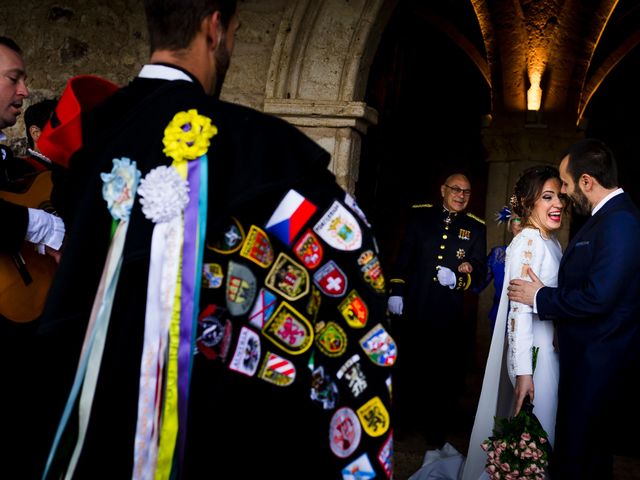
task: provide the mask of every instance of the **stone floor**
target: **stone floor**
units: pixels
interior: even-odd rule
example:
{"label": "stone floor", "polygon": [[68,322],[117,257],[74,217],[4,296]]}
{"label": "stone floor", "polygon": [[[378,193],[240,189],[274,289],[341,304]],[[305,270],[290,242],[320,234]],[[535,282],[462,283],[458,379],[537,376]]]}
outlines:
{"label": "stone floor", "polygon": [[[428,444],[420,434],[413,434],[401,439],[395,439],[394,447],[395,463],[395,480],[406,480],[421,467],[425,452],[442,447],[442,445],[436,445]],[[458,428],[445,439],[462,454],[466,456],[479,390],[479,386],[481,382],[480,374],[469,375],[467,386],[467,394],[461,403],[464,418]],[[615,456],[614,471],[614,480],[640,480],[640,451],[632,456]]]}

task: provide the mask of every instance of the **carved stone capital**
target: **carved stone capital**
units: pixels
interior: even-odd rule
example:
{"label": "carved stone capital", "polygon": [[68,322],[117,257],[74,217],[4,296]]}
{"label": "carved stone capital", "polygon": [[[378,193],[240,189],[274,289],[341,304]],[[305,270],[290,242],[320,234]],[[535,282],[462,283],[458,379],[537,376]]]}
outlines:
{"label": "carved stone capital", "polygon": [[506,128],[499,129],[489,128],[482,131],[482,142],[487,153],[487,162],[528,162],[557,164],[560,160],[559,156],[573,143],[583,137],[582,132],[572,131],[550,131],[545,128],[539,128],[535,129],[523,127],[518,129]]}
{"label": "carved stone capital", "polygon": [[348,127],[353,128],[365,135],[368,126],[377,124],[378,114],[376,110],[368,106],[364,102],[290,99],[266,98],[264,104],[264,111],[282,118],[294,125],[300,127],[319,127],[342,128]]}

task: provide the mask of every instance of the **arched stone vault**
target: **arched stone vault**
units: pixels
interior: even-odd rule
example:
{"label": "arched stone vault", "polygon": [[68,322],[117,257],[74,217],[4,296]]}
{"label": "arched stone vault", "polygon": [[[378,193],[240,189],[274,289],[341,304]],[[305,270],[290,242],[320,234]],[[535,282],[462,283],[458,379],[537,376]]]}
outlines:
{"label": "arched stone vault", "polygon": [[[470,0],[469,7],[475,14],[483,43],[478,44],[450,18],[440,15],[432,4],[413,2],[412,9],[426,23],[444,33],[464,51],[491,87],[491,111],[483,123],[483,141],[488,157],[488,176],[486,212],[497,212],[505,202],[520,172],[531,164],[557,163],[562,152],[583,134],[577,126],[594,92],[619,61],[640,43],[640,33],[632,31],[620,44],[601,46],[601,40],[619,0],[588,2],[577,0]],[[398,1],[368,0],[344,2],[336,0],[293,0],[288,2],[283,13],[271,57],[265,91],[264,110],[284,118],[300,128],[332,154],[330,167],[343,187],[353,192],[358,178],[361,141],[369,125],[377,123],[377,113],[363,102],[370,65],[385,26]],[[501,244],[508,240],[505,228],[488,221],[488,246]],[[595,65],[595,51],[600,46],[604,50]],[[487,298],[481,301],[481,316],[488,307]],[[560,240],[567,241],[569,227],[565,227]]]}
{"label": "arched stone vault", "polygon": [[357,179],[362,135],[366,134],[368,126],[377,122],[377,112],[366,105],[363,101],[369,69],[384,27],[397,1],[367,0],[344,2],[333,0],[295,0],[289,2],[282,17],[271,58],[266,87],[264,110],[284,118],[304,131],[332,154],[331,169],[343,187],[353,192]]}
{"label": "arched stone vault", "polygon": [[[418,0],[251,0],[239,3],[239,13],[244,23],[222,97],[282,116],[311,136],[332,154],[332,169],[343,186],[353,192],[358,176],[361,141],[369,125],[377,123],[377,112],[363,102],[372,61],[387,22],[399,2],[406,4],[427,24],[444,33],[465,52],[491,87],[491,113],[484,120],[483,138],[488,155],[490,181],[486,212],[500,206],[520,170],[529,163],[556,162],[558,153],[582,133],[577,126],[595,92],[615,66],[640,43],[640,8],[635,0],[474,0],[456,3],[471,22],[461,22],[446,7],[453,3]],[[15,36],[23,47],[28,62],[34,101],[60,93],[70,75],[93,73],[124,85],[147,59],[143,12],[140,3],[65,0],[61,2],[30,0],[5,0],[0,11],[0,33]],[[539,82],[541,93],[539,110],[528,111],[527,91]],[[11,140],[21,141],[22,122],[7,131]],[[19,29],[27,12],[32,29]],[[505,232],[493,234],[490,229],[490,242],[499,241]]]}

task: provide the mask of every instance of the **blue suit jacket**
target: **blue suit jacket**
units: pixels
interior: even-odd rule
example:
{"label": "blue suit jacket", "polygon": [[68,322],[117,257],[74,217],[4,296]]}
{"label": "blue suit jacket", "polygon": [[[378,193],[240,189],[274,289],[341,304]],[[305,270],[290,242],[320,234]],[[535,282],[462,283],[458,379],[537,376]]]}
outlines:
{"label": "blue suit jacket", "polygon": [[585,224],[572,240],[566,250],[561,261],[557,288],[544,287],[537,293],[537,307],[540,318],[556,321],[560,356],[560,377],[556,448],[570,442],[572,450],[600,430],[614,408],[616,396],[620,394],[625,384],[636,382],[628,375],[637,375],[640,349],[640,213],[625,193],[612,198],[594,215]]}
{"label": "blue suit jacket", "polygon": [[561,361],[564,371],[568,366],[572,373],[580,375],[599,375],[610,376],[612,368],[616,368],[618,362],[624,361],[625,353],[640,348],[640,213],[625,193],[611,199],[595,215],[590,218],[569,244],[561,261],[557,288],[544,288],[537,293],[537,310],[541,318],[557,321]]}

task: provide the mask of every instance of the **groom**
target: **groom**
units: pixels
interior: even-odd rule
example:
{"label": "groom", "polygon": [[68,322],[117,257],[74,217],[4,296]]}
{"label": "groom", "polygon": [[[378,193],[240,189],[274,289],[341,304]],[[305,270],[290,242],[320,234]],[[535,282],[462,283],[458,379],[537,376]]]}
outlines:
{"label": "groom", "polygon": [[545,287],[531,270],[528,274],[534,281],[512,280],[509,289],[509,299],[534,306],[541,319],[555,321],[557,326],[560,360],[559,397],[556,430],[555,454],[552,473],[554,478],[568,479],[612,479],[613,456],[612,451],[614,412],[620,412],[621,393],[626,384],[636,382],[640,361],[640,257],[637,246],[640,235],[640,213],[625,192],[618,187],[616,162],[610,149],[598,139],[584,139],[573,145],[559,165],[563,193],[571,200],[577,213],[591,216],[569,244],[561,261],[557,288]]}

